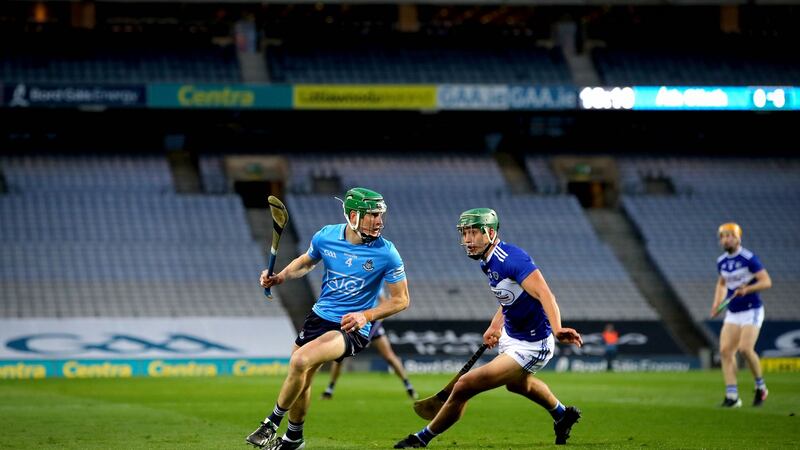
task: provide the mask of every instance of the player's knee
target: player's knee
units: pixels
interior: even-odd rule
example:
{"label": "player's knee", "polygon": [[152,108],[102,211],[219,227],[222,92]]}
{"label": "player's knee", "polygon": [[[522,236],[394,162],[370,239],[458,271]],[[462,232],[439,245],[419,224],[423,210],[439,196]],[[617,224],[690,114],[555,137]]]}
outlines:
{"label": "player's knee", "polygon": [[720,354],[722,358],[729,358],[734,357],[736,352],[736,348],[728,346],[724,346],[720,348]]}
{"label": "player's knee", "polygon": [[527,387],[518,383],[510,383],[506,385],[506,389],[512,393],[521,394],[525,393]]}
{"label": "player's knee", "polygon": [[755,352],[753,348],[748,346],[739,346],[738,351],[741,355],[746,356],[751,356],[756,353]]}
{"label": "player's knee", "polygon": [[311,366],[309,358],[302,354],[297,352],[291,356],[289,367],[291,371],[300,372],[305,372],[309,370]]}
{"label": "player's knee", "polygon": [[458,400],[466,400],[472,397],[478,393],[476,388],[474,384],[470,378],[466,377],[462,377],[455,385],[452,392],[451,396]]}

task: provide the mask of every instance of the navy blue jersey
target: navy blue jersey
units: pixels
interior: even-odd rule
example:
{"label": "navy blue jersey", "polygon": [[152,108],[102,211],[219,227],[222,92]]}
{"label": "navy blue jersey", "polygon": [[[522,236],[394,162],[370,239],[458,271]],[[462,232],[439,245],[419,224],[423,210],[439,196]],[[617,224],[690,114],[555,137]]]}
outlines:
{"label": "navy blue jersey", "polygon": [[[326,320],[339,323],[344,314],[363,311],[373,307],[376,303],[378,294],[384,283],[396,283],[406,278],[402,259],[392,243],[381,237],[370,243],[357,245],[351,244],[345,237],[345,224],[325,226],[314,235],[307,253],[315,261],[322,260],[325,266],[320,297],[312,309],[317,315]],[[358,332],[366,337],[370,331],[372,324],[368,324]]]}
{"label": "navy blue jersey", "polygon": [[[750,251],[740,246],[738,251],[732,255],[727,253],[722,254],[717,260],[717,269],[720,275],[725,281],[727,289],[726,297],[732,295],[735,290],[740,287],[756,283],[755,274],[764,269],[758,257]],[[762,306],[762,301],[758,293],[754,292],[743,296],[733,298],[727,308],[732,312],[738,312]]]}
{"label": "navy blue jersey", "polygon": [[487,275],[491,289],[502,307],[504,318],[504,325],[507,335],[516,339],[527,341],[537,341],[547,338],[551,333],[551,326],[544,310],[539,300],[528,294],[521,285],[525,278],[538,269],[529,255],[524,250],[501,240],[489,256],[488,261],[481,261],[481,270]]}

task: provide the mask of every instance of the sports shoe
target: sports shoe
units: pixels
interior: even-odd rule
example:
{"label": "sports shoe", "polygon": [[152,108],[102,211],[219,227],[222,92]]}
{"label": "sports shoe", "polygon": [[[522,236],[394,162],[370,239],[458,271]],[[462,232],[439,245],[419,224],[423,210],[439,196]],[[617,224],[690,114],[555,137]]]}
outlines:
{"label": "sports shoe", "polygon": [[427,445],[421,441],[415,434],[409,434],[406,438],[398,442],[393,446],[397,449],[406,448],[423,448]]}
{"label": "sports shoe", "polygon": [[268,449],[271,450],[297,450],[305,448],[305,444],[304,439],[300,438],[299,440],[295,441],[290,441],[285,439],[281,439],[275,442],[273,446]]}
{"label": "sports shoe", "polygon": [[762,389],[756,389],[755,392],[755,396],[753,402],[753,406],[757,407],[762,405],[764,401],[765,401],[767,397],[769,392],[768,389],[764,388]]}
{"label": "sports shoe", "polygon": [[730,408],[738,408],[742,406],[742,402],[740,398],[735,399],[731,399],[727,397],[726,397],[720,405],[721,407]]}
{"label": "sports shoe", "polygon": [[419,397],[416,391],[412,388],[408,388],[407,391],[408,394],[411,399],[416,400],[419,398]]}
{"label": "sports shoe", "polygon": [[573,425],[578,422],[581,416],[581,411],[577,408],[573,406],[568,406],[565,410],[564,416],[559,421],[554,423],[554,430],[556,435],[555,444],[558,445],[565,445],[567,440],[570,436],[570,432]]}
{"label": "sports shoe", "polygon": [[277,434],[277,426],[268,420],[267,422],[262,422],[258,429],[253,432],[246,438],[246,442],[260,448],[268,447],[275,444],[275,443],[279,438]]}
{"label": "sports shoe", "polygon": [[332,391],[325,390],[321,395],[321,399],[332,399],[333,393]]}

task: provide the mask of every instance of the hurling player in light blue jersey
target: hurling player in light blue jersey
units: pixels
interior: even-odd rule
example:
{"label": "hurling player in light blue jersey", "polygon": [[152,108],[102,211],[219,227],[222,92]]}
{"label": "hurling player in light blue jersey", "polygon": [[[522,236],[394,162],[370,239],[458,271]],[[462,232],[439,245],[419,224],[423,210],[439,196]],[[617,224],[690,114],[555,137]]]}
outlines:
{"label": "hurling player in light blue jersey", "polygon": [[742,403],[738,395],[736,351],[744,357],[755,379],[755,397],[752,406],[761,406],[769,393],[762,376],[759,357],[755,350],[755,346],[764,318],[764,308],[758,292],[770,288],[772,284],[770,276],[755,254],[741,246],[742,230],[738,223],[723,223],[718,229],[719,244],[726,251],[717,260],[717,269],[720,275],[716,287],[711,313],[712,317],[724,299],[730,298],[720,336],[720,350],[722,369],[726,387],[726,395],[721,407],[740,407]]}
{"label": "hurling player in light blue jersey", "polygon": [[420,432],[408,436],[396,444],[394,448],[411,448],[426,447],[434,437],[444,432],[459,420],[469,399],[482,392],[502,386],[533,401],[548,410],[554,419],[555,444],[565,445],[572,427],[580,417],[580,411],[574,407],[566,407],[555,397],[546,384],[533,375],[551,359],[554,348],[554,337],[563,343],[582,345],[582,338],[575,329],[562,327],[559,307],[540,270],[523,250],[498,238],[499,219],[495,211],[488,208],[477,208],[462,212],[457,225],[462,245],[470,258],[480,261],[480,267],[500,305],[483,337],[483,342],[491,347],[499,344],[499,355],[489,363],[469,372],[459,379],[447,400],[433,420]]}
{"label": "hurling player in light blue jersey", "polygon": [[[266,270],[260,276],[261,287],[269,287],[309,274],[321,260],[324,265],[323,285],[320,296],[305,321],[296,341],[289,364],[289,370],[272,412],[245,441],[260,448],[291,450],[304,447],[303,424],[311,399],[310,389],[314,374],[322,364],[358,354],[368,343],[371,322],[391,316],[407,308],[409,304],[408,288],[402,259],[392,243],[381,236],[386,203],[380,193],[364,188],[352,188],[346,194],[342,204],[347,224],[327,225],[316,233],[307,252],[294,260],[279,273],[270,276]],[[276,432],[283,418],[288,413],[288,428],[282,440]],[[375,301],[384,282],[388,285],[389,298],[382,302]]]}

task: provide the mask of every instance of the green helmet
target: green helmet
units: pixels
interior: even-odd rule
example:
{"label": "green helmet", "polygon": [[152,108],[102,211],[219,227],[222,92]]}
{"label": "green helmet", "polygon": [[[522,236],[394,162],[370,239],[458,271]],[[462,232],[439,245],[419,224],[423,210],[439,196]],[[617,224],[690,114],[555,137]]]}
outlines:
{"label": "green helmet", "polygon": [[460,216],[457,227],[460,231],[465,228],[471,228],[473,227],[481,229],[483,232],[488,233],[488,228],[492,228],[495,232],[499,231],[499,219],[497,213],[493,210],[489,208],[475,208],[463,212]]}
{"label": "green helmet", "polygon": [[[380,213],[384,213],[388,210],[382,195],[375,191],[365,188],[357,187],[348,190],[342,203],[345,217],[350,228],[359,233],[364,242],[370,242],[376,239],[380,234],[374,236],[364,233],[359,230],[359,225],[361,220],[365,214]],[[355,224],[350,221],[350,212],[355,210],[358,214]]]}
{"label": "green helmet", "polygon": [[[476,260],[481,259],[496,240],[499,229],[499,218],[497,214],[494,210],[487,208],[475,208],[462,212],[458,220],[457,228],[460,234],[466,229],[471,228],[477,228],[488,238],[488,244],[479,253],[474,251],[471,253],[469,249],[462,239],[460,243],[465,249],[469,257]],[[489,234],[489,229],[494,230],[494,237]]]}

